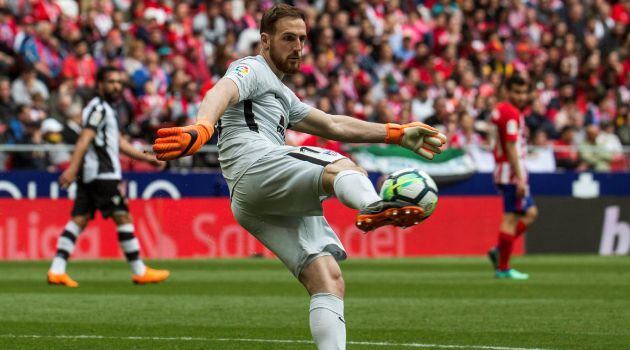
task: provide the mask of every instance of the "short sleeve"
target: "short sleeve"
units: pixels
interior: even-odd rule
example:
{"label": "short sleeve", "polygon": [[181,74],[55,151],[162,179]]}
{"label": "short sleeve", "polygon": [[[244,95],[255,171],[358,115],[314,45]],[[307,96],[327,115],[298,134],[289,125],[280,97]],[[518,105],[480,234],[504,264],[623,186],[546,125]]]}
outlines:
{"label": "short sleeve", "polygon": [[300,101],[293,91],[289,90],[290,94],[290,104],[291,102],[289,113],[289,125],[294,125],[306,118],[312,107]]}
{"label": "short sleeve", "polygon": [[100,104],[91,109],[84,120],[84,127],[92,129],[97,131],[98,128],[105,120],[104,108]]}
{"label": "short sleeve", "polygon": [[224,77],[231,79],[236,84],[239,91],[239,102],[253,98],[256,94],[258,83],[256,78],[256,74],[253,69],[254,65],[252,61],[240,62],[234,64],[230,67]]}

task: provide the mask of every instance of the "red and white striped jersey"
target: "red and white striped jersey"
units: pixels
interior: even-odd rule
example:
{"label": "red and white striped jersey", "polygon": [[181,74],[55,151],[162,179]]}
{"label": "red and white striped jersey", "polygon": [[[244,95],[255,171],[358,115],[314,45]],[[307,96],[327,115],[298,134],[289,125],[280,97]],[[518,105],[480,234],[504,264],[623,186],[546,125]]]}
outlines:
{"label": "red and white striped jersey", "polygon": [[497,104],[492,115],[492,122],[495,126],[496,133],[495,138],[494,154],[496,166],[494,173],[494,181],[498,184],[516,184],[516,175],[510,165],[506,152],[506,142],[515,142],[520,163],[520,167],[524,178],[527,179],[527,173],[525,167],[525,157],[527,153],[527,146],[525,132],[525,124],[523,115],[515,106],[508,102],[502,102]]}

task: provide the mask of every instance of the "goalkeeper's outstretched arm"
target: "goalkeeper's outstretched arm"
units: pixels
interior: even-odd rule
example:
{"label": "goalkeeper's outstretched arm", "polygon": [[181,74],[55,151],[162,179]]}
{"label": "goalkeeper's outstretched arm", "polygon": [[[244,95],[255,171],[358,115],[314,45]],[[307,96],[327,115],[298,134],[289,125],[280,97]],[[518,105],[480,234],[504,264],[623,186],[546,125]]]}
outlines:
{"label": "goalkeeper's outstretched arm", "polygon": [[195,124],[184,127],[164,128],[158,130],[158,138],[154,141],[153,150],[158,160],[170,160],[190,155],[196,152],[211,138],[214,131],[214,126],[218,121],[221,116],[229,106],[238,102],[239,98],[239,94],[237,86],[231,79],[223,78],[210,90],[206,94],[200,106]]}
{"label": "goalkeeper's outstretched arm", "polygon": [[229,106],[237,103],[239,99],[239,92],[235,83],[230,79],[226,78],[222,78],[215,86],[206,93],[198,111],[196,122],[206,122],[212,125],[215,125],[228,107]]}
{"label": "goalkeeper's outstretched arm", "polygon": [[292,129],[337,141],[357,143],[384,143],[397,144],[409,149],[428,159],[433,159],[435,154],[441,153],[441,149],[446,141],[446,137],[433,127],[418,122],[400,125],[391,123],[385,124],[366,122],[349,116],[328,114],[313,107],[305,119],[294,125]]}

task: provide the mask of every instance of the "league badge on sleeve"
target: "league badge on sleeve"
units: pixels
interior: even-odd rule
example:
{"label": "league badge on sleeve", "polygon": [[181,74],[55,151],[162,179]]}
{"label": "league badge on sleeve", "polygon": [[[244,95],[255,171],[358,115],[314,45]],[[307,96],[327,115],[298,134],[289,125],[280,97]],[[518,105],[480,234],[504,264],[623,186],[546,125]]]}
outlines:
{"label": "league badge on sleeve", "polygon": [[250,73],[250,69],[248,66],[241,64],[233,68],[232,72],[238,76],[240,78],[244,78]]}
{"label": "league badge on sleeve", "polygon": [[93,127],[97,127],[101,122],[103,118],[103,114],[101,110],[99,109],[97,109],[93,111],[88,120],[88,124]]}
{"label": "league badge on sleeve", "polygon": [[517,135],[518,133],[518,123],[514,120],[510,120],[507,122],[506,129],[506,133],[509,135]]}

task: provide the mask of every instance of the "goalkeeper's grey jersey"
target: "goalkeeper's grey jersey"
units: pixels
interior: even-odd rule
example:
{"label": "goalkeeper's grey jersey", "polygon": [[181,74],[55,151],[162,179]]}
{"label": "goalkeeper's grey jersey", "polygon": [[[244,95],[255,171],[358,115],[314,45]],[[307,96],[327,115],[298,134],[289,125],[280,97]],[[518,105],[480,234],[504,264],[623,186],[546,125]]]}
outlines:
{"label": "goalkeeper's grey jersey", "polygon": [[239,102],[229,107],[219,120],[217,127],[219,134],[219,159],[223,174],[231,190],[238,179],[253,163],[272,150],[285,145],[285,131],[306,117],[312,107],[301,102],[298,98],[273,72],[263,57],[259,55],[246,57],[233,62],[228,69],[225,77],[231,79],[237,85],[239,93]]}
{"label": "goalkeeper's grey jersey", "polygon": [[83,160],[81,176],[81,182],[88,183],[96,179],[101,180],[121,180],[121,167],[119,159],[119,132],[116,113],[107,101],[97,96],[90,101],[83,111],[82,119],[84,128],[88,128],[93,129],[96,133],[95,137],[89,146]]}

